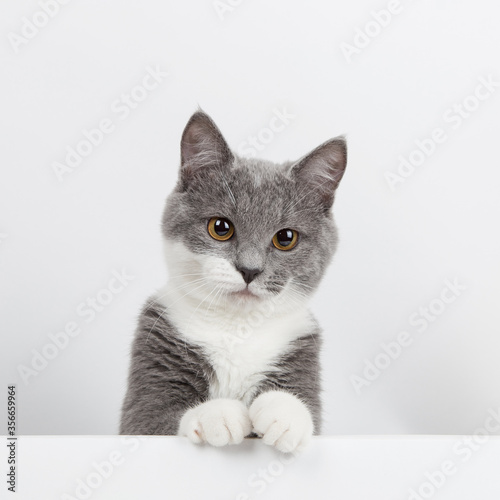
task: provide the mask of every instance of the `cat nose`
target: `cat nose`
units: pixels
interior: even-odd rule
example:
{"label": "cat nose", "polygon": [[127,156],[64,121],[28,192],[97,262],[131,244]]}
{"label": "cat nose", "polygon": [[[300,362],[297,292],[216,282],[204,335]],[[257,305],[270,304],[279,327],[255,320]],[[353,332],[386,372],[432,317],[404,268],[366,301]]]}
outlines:
{"label": "cat nose", "polygon": [[262,272],[262,270],[260,269],[255,268],[251,269],[247,268],[239,267],[237,269],[239,270],[243,277],[244,281],[248,284],[254,280],[256,276]]}

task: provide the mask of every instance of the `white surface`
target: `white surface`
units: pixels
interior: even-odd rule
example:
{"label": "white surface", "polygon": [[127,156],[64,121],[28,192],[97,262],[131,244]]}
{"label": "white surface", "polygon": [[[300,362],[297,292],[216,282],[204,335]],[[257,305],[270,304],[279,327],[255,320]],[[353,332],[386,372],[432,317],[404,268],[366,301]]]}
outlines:
{"label": "white surface", "polygon": [[[159,226],[164,200],[176,180],[181,130],[198,104],[212,115],[233,147],[248,149],[248,139],[273,123],[276,112],[285,108],[295,116],[259,153],[270,160],[295,159],[332,136],[347,132],[350,150],[348,169],[338,192],[335,209],[341,236],[339,251],[313,304],[325,332],[323,367],[326,434],[468,433],[481,422],[488,409],[500,405],[499,265],[500,241],[497,228],[500,205],[498,151],[500,99],[496,92],[456,129],[443,116],[474,92],[480,77],[499,76],[500,6],[496,0],[438,0],[402,1],[403,10],[348,64],[340,45],[353,42],[357,30],[373,20],[371,12],[388,7],[386,0],[245,1],[219,20],[211,0],[183,2],[112,0],[71,1],[16,54],[7,36],[21,31],[24,16],[31,19],[40,8],[36,0],[10,1],[0,3],[0,161],[0,386],[18,383],[19,430],[26,434],[116,434],[120,407],[126,384],[129,348],[139,309],[150,293],[165,282]],[[417,139],[429,138],[436,127],[444,127],[450,138],[393,193],[383,175],[397,169],[399,155],[409,156]],[[63,161],[67,146],[75,147],[83,133],[108,118],[116,127],[61,184],[52,171],[52,163]],[[82,329],[28,386],[21,381],[17,367],[32,363],[32,349],[40,350],[72,320]],[[382,351],[380,344],[393,341],[404,330],[414,339],[379,377],[357,395],[350,380]],[[420,334],[408,319],[441,295],[446,280],[457,278],[467,289]],[[156,65],[170,72],[127,116],[120,99],[143,80]],[[85,302],[107,288],[114,272],[124,269],[135,278],[94,317]],[[5,415],[5,399],[0,391],[0,415]]]}
{"label": "white surface", "polygon": [[[431,475],[443,485],[433,490],[432,498],[438,500],[498,500],[500,493],[500,477],[498,470],[500,451],[500,438],[491,438],[470,454],[452,451],[466,449],[463,436],[414,437],[375,437],[315,438],[309,448],[299,457],[282,456],[258,440],[246,440],[242,445],[223,448],[201,447],[179,438],[61,437],[20,437],[18,449],[19,463],[18,492],[15,498],[21,500],[69,500],[64,494],[83,499],[84,492],[77,490],[78,480],[90,483],[92,500],[166,499],[247,500],[251,499],[290,500],[318,499],[367,500],[410,499],[412,490],[426,494],[433,488],[425,485]],[[451,472],[441,477],[436,471],[443,468]],[[103,463],[115,460],[115,465],[111,468]],[[101,479],[95,473],[100,468],[94,465],[100,463]]]}

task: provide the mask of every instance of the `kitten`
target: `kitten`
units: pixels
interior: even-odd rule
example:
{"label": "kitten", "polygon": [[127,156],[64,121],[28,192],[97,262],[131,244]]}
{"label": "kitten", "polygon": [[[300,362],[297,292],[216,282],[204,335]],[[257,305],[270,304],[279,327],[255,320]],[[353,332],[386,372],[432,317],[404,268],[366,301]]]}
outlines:
{"label": "kitten", "polygon": [[262,160],[240,158],[231,151],[219,130],[208,115],[198,110],[189,120],[182,135],[180,172],[177,185],[167,200],[162,225],[169,276],[167,285],[146,304],[141,314],[133,346],[128,388],[122,410],[120,434],[182,435],[197,443],[205,442],[217,446],[239,443],[252,432],[281,451],[291,452],[302,448],[313,434],[320,434],[321,418],[319,351],[321,343],[320,329],[307,308],[308,300],[317,287],[336,248],[337,234],[331,212],[335,191],[345,171],[347,154],[345,140],[341,137],[329,140],[298,161],[275,164]]}

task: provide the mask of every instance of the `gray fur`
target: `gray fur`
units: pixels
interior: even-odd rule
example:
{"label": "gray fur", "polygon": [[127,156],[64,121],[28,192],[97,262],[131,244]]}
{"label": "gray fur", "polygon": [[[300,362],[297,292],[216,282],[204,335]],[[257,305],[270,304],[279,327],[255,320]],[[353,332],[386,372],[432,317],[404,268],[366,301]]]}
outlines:
{"label": "gray fur", "polygon": [[320,397],[321,385],[319,359],[320,348],[322,342],[319,328],[295,341],[290,351],[277,360],[275,364],[278,370],[268,373],[266,379],[259,387],[254,397],[256,397],[263,392],[270,390],[283,390],[294,394],[308,406],[313,419],[315,434],[321,434],[322,418],[321,412],[322,406]]}
{"label": "gray fur", "polygon": [[207,400],[210,380],[213,375],[212,369],[200,349],[186,343],[164,315],[161,307],[154,300],[143,308],[133,346],[128,391],[123,405],[120,434],[138,434],[147,435],[151,434],[170,435],[176,434],[180,418],[187,408]]}
{"label": "gray fur", "polygon": [[[128,391],[123,405],[120,434],[161,435],[175,435],[181,417],[187,409],[208,400],[208,388],[214,374],[209,362],[199,348],[189,344],[179,336],[179,333],[163,314],[163,309],[154,301],[143,308],[133,346]],[[307,404],[312,413],[316,434],[320,433],[321,421],[321,413],[319,363],[319,349],[321,341],[319,329],[295,341],[293,347],[276,362],[277,371],[268,373],[265,380],[256,391],[254,398],[267,390],[277,389],[292,392]]]}
{"label": "gray fur", "polygon": [[[223,257],[237,267],[258,268],[264,270],[256,279],[264,288],[276,294],[291,279],[299,293],[309,297],[320,283],[337,245],[337,233],[331,211],[335,192],[346,165],[346,146],[343,137],[328,141],[297,162],[274,164],[265,160],[243,159],[231,152],[218,129],[207,115],[199,110],[188,122],[181,141],[181,166],[177,186],[167,200],[162,226],[163,236],[168,239],[180,240],[193,252]],[[168,312],[153,300],[153,304],[143,309],[134,341],[127,394],[122,409],[120,434],[175,434],[181,417],[188,408],[207,400],[210,382],[214,374],[209,361],[200,348],[189,344],[168,320]],[[316,434],[320,432],[321,420],[319,365],[320,329],[315,328],[296,341],[274,363],[277,370],[267,374],[263,383],[256,389],[255,396],[266,390],[281,389],[295,394],[307,404],[313,416]],[[228,218],[237,229],[234,236],[222,245],[207,234],[207,220],[215,216]],[[299,232],[299,243],[292,250],[284,252],[274,248],[271,243],[273,235],[282,228],[293,228]]]}

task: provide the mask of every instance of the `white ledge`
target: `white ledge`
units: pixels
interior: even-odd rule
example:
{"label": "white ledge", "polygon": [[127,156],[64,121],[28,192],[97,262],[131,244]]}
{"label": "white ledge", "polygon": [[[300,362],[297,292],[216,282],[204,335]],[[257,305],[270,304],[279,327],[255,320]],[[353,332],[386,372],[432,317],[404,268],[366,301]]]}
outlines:
{"label": "white ledge", "polygon": [[[295,457],[280,454],[257,439],[248,439],[241,445],[222,448],[192,445],[185,439],[174,437],[72,436],[19,436],[16,442],[16,494],[11,497],[18,500],[70,499],[113,500],[151,500],[158,499],[189,500],[308,499],[371,500],[421,499],[456,500],[498,500],[500,496],[500,436],[377,436],[315,437],[306,451]],[[2,479],[0,498],[10,498],[7,481]],[[7,469],[7,454],[2,452],[2,470]],[[7,438],[2,436],[2,449],[9,451]]]}

